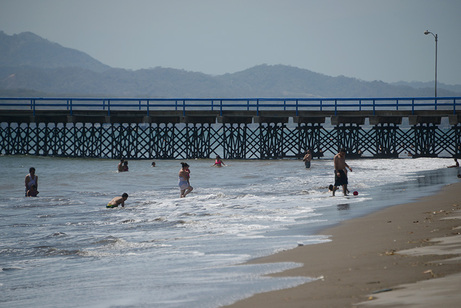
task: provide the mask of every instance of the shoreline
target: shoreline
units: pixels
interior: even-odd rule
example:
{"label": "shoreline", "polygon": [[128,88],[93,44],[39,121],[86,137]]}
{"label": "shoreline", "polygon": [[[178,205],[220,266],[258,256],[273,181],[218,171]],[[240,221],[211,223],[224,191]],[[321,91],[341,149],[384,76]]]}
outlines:
{"label": "shoreline", "polygon": [[[296,276],[321,277],[323,278],[291,288],[256,294],[226,307],[240,308],[255,307],[361,307],[381,305],[378,307],[409,305],[432,307],[439,304],[449,307],[455,303],[461,302],[461,295],[457,287],[461,282],[461,182],[445,186],[434,194],[409,203],[387,207],[367,215],[342,222],[338,225],[323,230],[317,234],[330,236],[331,242],[302,246],[251,261],[247,263],[296,262],[304,265],[271,276],[277,277]],[[435,287],[434,292],[427,292]]]}

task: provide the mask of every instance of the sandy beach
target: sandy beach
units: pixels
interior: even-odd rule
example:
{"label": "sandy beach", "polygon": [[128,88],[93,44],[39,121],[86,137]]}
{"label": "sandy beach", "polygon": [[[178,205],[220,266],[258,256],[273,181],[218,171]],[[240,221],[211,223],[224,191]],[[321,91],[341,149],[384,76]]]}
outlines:
{"label": "sandy beach", "polygon": [[324,230],[320,234],[328,235],[332,241],[326,243],[302,246],[250,262],[253,263],[282,262],[296,262],[304,265],[275,275],[276,276],[298,276],[319,277],[316,281],[304,284],[293,288],[259,294],[233,304],[229,307],[393,307],[433,307],[437,305],[445,307],[459,307],[461,300],[461,183],[455,183],[447,186],[434,195],[423,198],[414,202],[390,207],[366,216],[346,221],[337,226]]}

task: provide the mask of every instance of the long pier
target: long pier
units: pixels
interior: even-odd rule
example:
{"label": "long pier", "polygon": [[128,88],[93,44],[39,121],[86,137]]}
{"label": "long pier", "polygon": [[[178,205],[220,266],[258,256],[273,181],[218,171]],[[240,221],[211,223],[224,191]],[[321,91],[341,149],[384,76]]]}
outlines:
{"label": "long pier", "polygon": [[0,98],[0,155],[26,155],[109,158],[146,159],[179,159],[210,158],[218,154],[225,159],[272,159],[294,157],[302,157],[309,148],[315,157],[335,154],[342,147],[346,148],[349,157],[397,157],[404,155],[431,157],[461,157],[461,97],[444,97],[440,98],[253,98],[229,99],[73,98]]}

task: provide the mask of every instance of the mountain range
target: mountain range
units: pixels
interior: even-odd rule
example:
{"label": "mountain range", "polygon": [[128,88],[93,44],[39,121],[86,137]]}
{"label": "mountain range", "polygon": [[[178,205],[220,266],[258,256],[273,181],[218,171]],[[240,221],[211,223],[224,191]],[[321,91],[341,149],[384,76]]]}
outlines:
{"label": "mountain range", "polygon": [[[169,68],[158,67],[149,69],[129,70],[110,67],[80,51],[64,47],[28,32],[10,36],[0,30],[0,97],[25,97],[29,96],[52,97],[102,97],[191,98],[295,97],[299,98],[312,97],[430,97],[434,94],[433,83],[413,83],[403,82],[390,84],[380,81],[370,82],[344,76],[334,77],[287,65],[260,65],[235,73],[215,76],[202,73]],[[461,85],[450,85],[438,84],[438,96],[461,96]]]}

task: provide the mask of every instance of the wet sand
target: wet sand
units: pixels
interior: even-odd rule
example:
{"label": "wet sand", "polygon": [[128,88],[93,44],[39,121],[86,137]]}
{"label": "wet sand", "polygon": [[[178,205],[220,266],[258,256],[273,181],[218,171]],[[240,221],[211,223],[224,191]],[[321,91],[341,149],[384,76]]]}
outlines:
{"label": "wet sand", "polygon": [[337,226],[324,230],[319,234],[330,235],[331,242],[303,246],[255,260],[249,263],[288,262],[302,263],[303,266],[280,273],[273,276],[297,276],[320,277],[315,281],[292,288],[259,294],[238,302],[228,307],[395,307],[408,305],[404,307],[433,307],[437,305],[445,307],[459,307],[461,300],[461,182],[446,186],[436,194],[411,203],[390,207],[366,216],[346,221]]}

